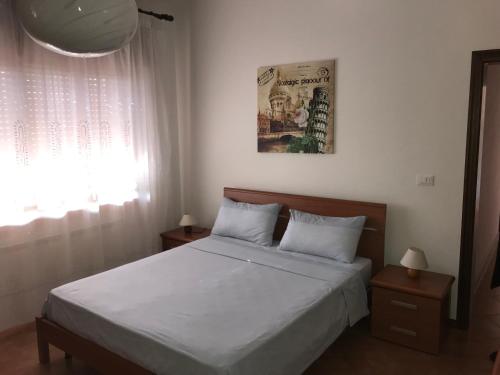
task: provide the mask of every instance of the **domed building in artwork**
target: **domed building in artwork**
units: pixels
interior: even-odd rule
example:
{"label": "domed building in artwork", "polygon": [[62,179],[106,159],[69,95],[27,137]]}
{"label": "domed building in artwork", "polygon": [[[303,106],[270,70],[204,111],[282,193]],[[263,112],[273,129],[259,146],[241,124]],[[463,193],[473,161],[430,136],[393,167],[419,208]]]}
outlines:
{"label": "domed building in artwork", "polygon": [[269,95],[269,101],[271,109],[271,120],[274,121],[284,122],[292,117],[294,112],[294,108],[292,104],[292,99],[289,92],[288,88],[284,85],[279,85],[280,77],[280,72],[278,72],[276,80],[271,88]]}

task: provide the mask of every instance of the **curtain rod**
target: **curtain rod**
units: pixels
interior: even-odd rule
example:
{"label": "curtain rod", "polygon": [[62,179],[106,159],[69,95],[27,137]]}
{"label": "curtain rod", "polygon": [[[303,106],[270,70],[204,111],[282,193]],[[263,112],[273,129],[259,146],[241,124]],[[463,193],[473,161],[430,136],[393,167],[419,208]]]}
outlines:
{"label": "curtain rod", "polygon": [[170,21],[174,21],[174,17],[173,16],[168,14],[164,14],[156,13],[151,11],[147,11],[139,8],[137,12],[141,13],[155,17],[161,20]]}

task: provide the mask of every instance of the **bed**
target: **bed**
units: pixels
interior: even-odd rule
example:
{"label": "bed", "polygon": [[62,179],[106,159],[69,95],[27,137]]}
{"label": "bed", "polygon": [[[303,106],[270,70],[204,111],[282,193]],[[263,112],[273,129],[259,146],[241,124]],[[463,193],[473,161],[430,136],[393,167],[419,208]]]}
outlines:
{"label": "bed", "polygon": [[275,239],[279,240],[286,228],[289,208],[330,216],[368,216],[358,249],[358,256],[353,264],[346,264],[313,256],[283,252],[274,247],[264,247],[239,240],[213,236],[54,289],[49,294],[42,317],[36,319],[40,362],[49,363],[49,343],[86,362],[104,373],[236,375],[265,374],[300,374],[348,327],[367,315],[366,289],[370,274],[383,268],[385,205],[237,189],[224,188],[224,196],[237,201],[252,203],[279,203],[283,205],[275,230]]}

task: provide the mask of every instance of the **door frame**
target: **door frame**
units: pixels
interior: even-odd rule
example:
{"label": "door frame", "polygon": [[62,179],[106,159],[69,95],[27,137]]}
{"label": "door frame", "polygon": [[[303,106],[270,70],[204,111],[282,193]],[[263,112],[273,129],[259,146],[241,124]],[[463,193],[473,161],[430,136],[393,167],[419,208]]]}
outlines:
{"label": "door frame", "polygon": [[461,237],[458,292],[457,321],[458,328],[467,329],[469,325],[471,296],[473,249],[475,214],[479,151],[479,147],[481,131],[481,114],[485,64],[500,62],[500,49],[493,50],[472,51],[469,105],[464,180]]}

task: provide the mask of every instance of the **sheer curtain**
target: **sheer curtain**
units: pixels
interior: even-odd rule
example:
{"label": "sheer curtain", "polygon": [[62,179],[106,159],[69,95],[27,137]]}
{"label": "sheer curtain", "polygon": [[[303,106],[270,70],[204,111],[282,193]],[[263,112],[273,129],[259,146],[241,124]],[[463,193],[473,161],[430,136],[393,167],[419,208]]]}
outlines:
{"label": "sheer curtain", "polygon": [[0,329],[32,319],[39,311],[48,290],[63,283],[149,255],[159,249],[159,232],[174,225],[180,214],[180,193],[175,54],[173,25],[141,15],[139,31],[130,46],[112,55],[100,58],[82,59],[61,56],[41,48],[24,35],[13,15],[10,1],[0,0]]}

